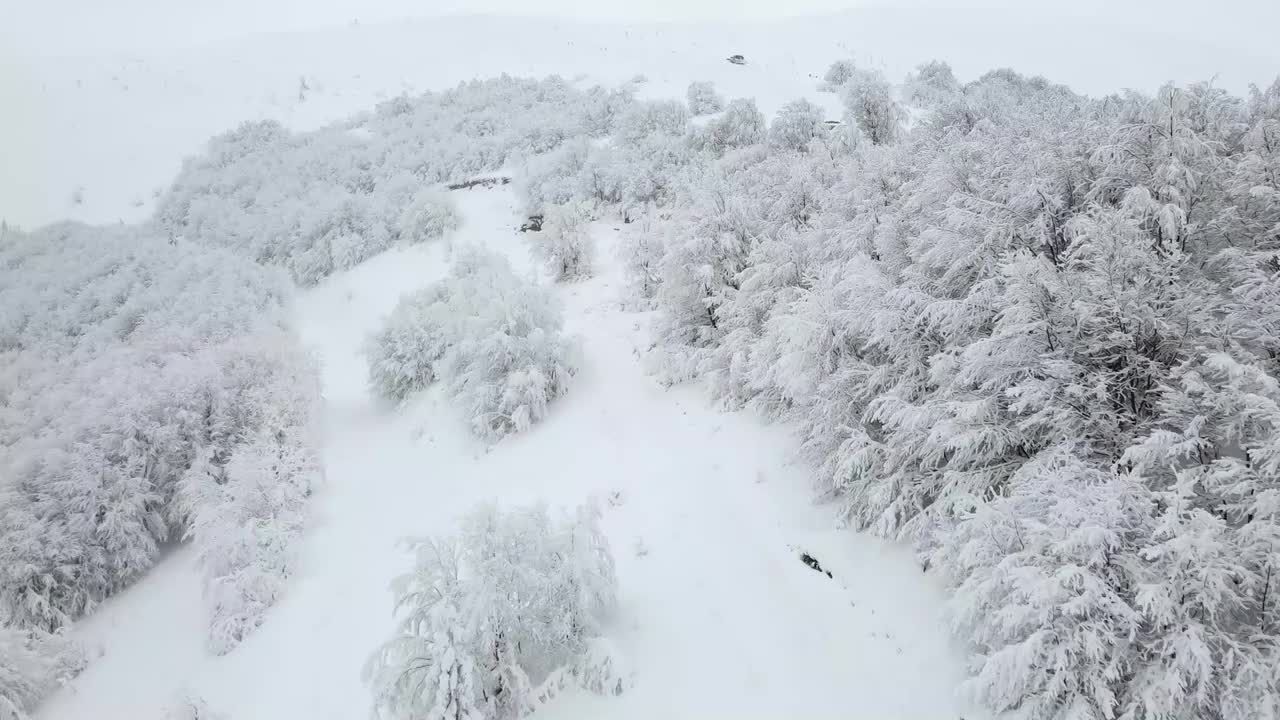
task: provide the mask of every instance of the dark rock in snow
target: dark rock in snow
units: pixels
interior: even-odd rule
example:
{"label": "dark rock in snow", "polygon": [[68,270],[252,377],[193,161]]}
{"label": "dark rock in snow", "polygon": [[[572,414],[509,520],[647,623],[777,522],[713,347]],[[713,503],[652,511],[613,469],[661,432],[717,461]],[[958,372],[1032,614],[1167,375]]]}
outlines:
{"label": "dark rock in snow", "polygon": [[519,231],[522,232],[541,232],[543,220],[543,215],[531,215],[525,223],[520,226]]}
{"label": "dark rock in snow", "polygon": [[800,552],[800,560],[807,566],[816,571],[824,574],[829,578],[833,578],[832,572],[823,569],[818,560],[806,552]]}
{"label": "dark rock in snow", "polygon": [[727,58],[728,62],[738,65],[746,65],[745,57],[740,54],[735,54]]}

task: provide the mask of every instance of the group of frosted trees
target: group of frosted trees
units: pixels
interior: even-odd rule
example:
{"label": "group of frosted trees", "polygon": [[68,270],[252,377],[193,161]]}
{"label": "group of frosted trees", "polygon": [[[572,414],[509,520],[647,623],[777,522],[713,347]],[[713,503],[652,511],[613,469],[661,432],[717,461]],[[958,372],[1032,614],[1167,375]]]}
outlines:
{"label": "group of frosted trees", "polygon": [[462,410],[476,436],[493,442],[510,433],[524,431],[547,415],[549,403],[564,393],[577,367],[577,345],[562,332],[563,312],[555,296],[545,287],[517,275],[503,256],[468,246],[458,251],[448,277],[403,297],[378,331],[369,338],[366,349],[371,386],[381,395],[399,401],[439,379]]}
{"label": "group of frosted trees", "polygon": [[498,169],[514,159],[551,151],[568,138],[611,133],[616,117],[632,102],[629,91],[581,90],[558,78],[528,80],[506,77],[465,83],[447,91],[393,99],[379,105],[377,109],[308,133],[293,133],[274,121],[252,122],[210,140],[205,154],[188,160],[170,189],[159,200],[157,223],[170,236],[230,249],[263,263],[284,267],[300,285],[311,285],[334,272],[348,268],[398,243],[428,240],[457,222],[446,206],[432,207],[438,196],[422,195],[422,188]]}
{"label": "group of frosted trees", "polygon": [[[1280,572],[1280,199],[1280,83],[1240,98],[1207,84],[1093,98],[1003,69],[961,84],[943,62],[924,65],[900,86],[849,62],[832,66],[824,85],[845,107],[835,128],[806,100],[783,107],[769,127],[750,101],[735,100],[701,126],[676,127],[676,110],[639,103],[622,116],[612,146],[587,146],[557,173],[528,173],[526,195],[536,200],[544,177],[582,197],[643,220],[624,253],[632,290],[657,307],[652,369],[668,383],[701,376],[726,405],[752,407],[796,426],[822,496],[839,503],[851,526],[915,543],[923,564],[950,584],[955,628],[973,645],[969,694],[989,708],[1025,718],[1252,718],[1280,716]],[[671,151],[632,162],[627,148],[659,145]]]}
{"label": "group of frosted trees", "polygon": [[570,515],[554,519],[542,505],[502,511],[490,504],[467,515],[457,536],[417,541],[413,545],[415,563],[412,571],[396,580],[393,587],[400,612],[395,633],[368,661],[365,674],[374,691],[376,716],[397,719],[504,720],[525,715],[569,683],[604,695],[622,692],[626,680],[600,631],[600,623],[614,607],[616,583],[609,545],[598,525],[599,510],[589,503]]}
{"label": "group of frosted trees", "polygon": [[74,652],[56,633],[138,578],[158,560],[165,545],[188,539],[195,543],[205,578],[212,651],[226,652],[259,622],[292,570],[291,541],[301,531],[305,500],[318,471],[312,427],[319,395],[315,371],[290,331],[285,303],[290,291],[287,279],[227,252],[171,242],[143,228],[60,224],[29,233],[8,229],[0,233],[0,383],[0,705],[12,715],[25,711],[58,678],[79,665]]}
{"label": "group of frosted trees", "polygon": [[[311,285],[394,244],[430,241],[459,227],[460,214],[437,185],[556,148],[567,138],[605,136],[632,101],[629,91],[580,90],[557,78],[535,81],[505,77],[384,103],[374,111],[312,132],[294,133],[271,121],[249,123],[211,140],[204,155],[189,160],[147,224],[117,228],[53,225],[30,233],[0,228],[0,457],[0,717],[18,716],[82,664],[83,656],[59,631],[135,580],[156,562],[167,544],[193,541],[204,574],[211,652],[226,653],[262,622],[295,567],[295,541],[305,528],[305,505],[320,474],[313,428],[319,397],[316,371],[292,334],[287,306],[293,283]],[[548,294],[521,281],[497,259],[470,256],[457,264],[472,282],[452,300],[465,318],[451,325],[450,351],[440,358],[450,391],[465,405],[477,434],[492,439],[537,421],[573,372],[571,344],[559,334],[560,314]],[[590,273],[590,251],[579,215],[564,215],[547,261],[574,277]]]}

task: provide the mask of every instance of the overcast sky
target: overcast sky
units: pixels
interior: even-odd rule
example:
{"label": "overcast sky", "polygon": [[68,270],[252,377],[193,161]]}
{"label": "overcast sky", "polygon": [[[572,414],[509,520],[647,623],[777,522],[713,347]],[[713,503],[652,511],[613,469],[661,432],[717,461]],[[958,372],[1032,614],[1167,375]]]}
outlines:
{"label": "overcast sky", "polygon": [[1092,16],[1100,22],[1141,25],[1146,30],[1180,33],[1207,31],[1236,34],[1243,43],[1267,42],[1265,30],[1273,34],[1280,17],[1280,0],[997,0],[742,0],[0,0],[0,44],[11,50],[56,54],[182,48],[251,33],[293,31],[346,24],[354,20],[367,23],[405,18],[458,14],[536,15],[599,20],[691,21],[720,20],[757,20],[793,15],[813,15],[873,5],[915,7],[939,6],[1000,7],[1024,17]]}

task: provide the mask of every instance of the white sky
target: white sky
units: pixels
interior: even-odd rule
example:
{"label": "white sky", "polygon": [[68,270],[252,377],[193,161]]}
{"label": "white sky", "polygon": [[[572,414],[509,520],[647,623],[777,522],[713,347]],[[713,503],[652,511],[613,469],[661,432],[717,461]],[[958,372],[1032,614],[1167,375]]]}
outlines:
{"label": "white sky", "polygon": [[1095,17],[1101,22],[1141,26],[1144,30],[1180,34],[1206,31],[1236,35],[1243,44],[1269,42],[1264,30],[1280,25],[1280,0],[994,0],[0,0],[0,56],[7,50],[24,54],[90,54],[98,52],[184,48],[251,33],[293,31],[346,24],[355,19],[365,23],[413,17],[465,14],[531,15],[588,19],[692,22],[711,20],[757,20],[796,15],[814,15],[874,5],[922,8],[930,6],[1001,8],[1022,18]]}

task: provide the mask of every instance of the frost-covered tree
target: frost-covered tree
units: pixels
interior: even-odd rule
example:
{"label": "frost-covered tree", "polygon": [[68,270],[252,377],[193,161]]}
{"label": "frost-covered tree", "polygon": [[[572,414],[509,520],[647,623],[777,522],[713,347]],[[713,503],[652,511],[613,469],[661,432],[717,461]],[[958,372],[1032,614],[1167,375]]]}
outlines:
{"label": "frost-covered tree", "polygon": [[877,71],[858,69],[841,85],[841,98],[845,108],[845,118],[851,129],[855,129],[872,144],[891,144],[899,137],[905,116],[894,99],[891,86],[881,73]]}
{"label": "frost-covered tree", "polygon": [[211,620],[208,647],[215,654],[226,654],[264,621],[264,615],[283,592],[283,585],[296,568],[295,541],[305,527],[306,501],[319,478],[319,459],[282,436],[284,431],[265,432],[238,451],[219,473],[221,482],[210,482],[207,467],[200,465],[185,481],[181,492],[193,520],[188,535],[208,539],[202,544],[199,560],[205,571],[206,595]]}
{"label": "frost-covered tree", "polygon": [[400,216],[398,227],[400,238],[409,242],[417,243],[442,237],[458,228],[461,224],[461,217],[451,197],[438,191],[426,190],[416,194]]}
{"label": "frost-covered tree", "polygon": [[857,71],[855,63],[851,60],[837,60],[829,66],[823,77],[823,89],[832,92],[837,92],[852,78]]}
{"label": "frost-covered tree", "polygon": [[689,111],[683,104],[676,101],[647,101],[635,103],[620,117],[614,139],[622,145],[635,145],[652,136],[683,136],[689,124]]}
{"label": "frost-covered tree", "polygon": [[643,213],[629,225],[627,231],[618,246],[617,253],[624,266],[628,285],[626,301],[642,307],[649,306],[656,295],[660,281],[660,264],[665,251],[661,239],[657,234],[658,228],[651,210]]}
{"label": "frost-covered tree", "polygon": [[567,391],[571,377],[577,372],[577,343],[563,334],[563,311],[549,289],[517,276],[502,256],[473,251],[456,262],[466,274],[458,281],[463,288],[455,305],[460,314],[455,343],[443,359],[444,376],[449,392],[457,399],[477,436],[495,442],[509,433],[524,431],[547,415],[550,403]]}
{"label": "frost-covered tree", "polygon": [[766,135],[766,124],[764,116],[758,111],[754,99],[739,98],[730,101],[723,113],[695,131],[693,138],[695,147],[712,151],[719,155],[736,148],[741,148],[762,142]]}
{"label": "frost-covered tree", "polygon": [[803,98],[784,105],[769,128],[769,141],[780,148],[798,151],[806,151],[813,140],[825,135],[825,119],[821,109]]}
{"label": "frost-covered tree", "polygon": [[571,676],[581,685],[596,692],[620,692],[624,678],[613,676],[614,658],[599,653],[600,621],[613,609],[616,583],[609,545],[598,526],[599,510],[593,505],[582,506],[574,513],[554,520],[542,505],[502,512],[493,505],[482,506],[466,517],[459,536],[414,542],[415,568],[392,585],[400,615],[397,631],[367,662],[365,674],[373,690],[376,716],[388,718],[515,718],[530,713]]}
{"label": "frost-covered tree", "polygon": [[0,625],[0,718],[7,720],[25,720],[43,697],[84,669],[86,659],[82,648],[61,634],[49,634],[36,629],[22,630]]}
{"label": "frost-covered tree", "polygon": [[381,327],[368,338],[364,352],[368,360],[370,385],[382,396],[399,401],[434,382],[440,375],[440,362],[455,340],[455,312],[449,302],[453,287],[447,283],[436,283],[417,292],[404,296],[384,321]]}
{"label": "frost-covered tree", "polygon": [[718,112],[724,109],[724,98],[716,92],[714,84],[708,81],[700,82],[691,82],[687,90],[686,99],[690,113],[695,116],[705,115]]}
{"label": "frost-covered tree", "polygon": [[592,145],[586,138],[569,141],[554,151],[530,159],[524,166],[518,186],[525,199],[526,210],[532,214],[543,214],[548,206],[566,203],[585,193],[582,178],[592,155]]}
{"label": "frost-covered tree", "polygon": [[562,333],[562,310],[548,289],[517,276],[503,257],[471,247],[461,250],[448,277],[416,293],[403,297],[382,328],[371,337],[367,346],[371,383],[386,396],[399,400],[441,378],[447,390],[459,403],[474,432],[492,442],[510,433],[524,431],[547,414],[550,402],[564,393],[577,366],[577,344]]}
{"label": "frost-covered tree", "polygon": [[908,104],[927,109],[934,109],[956,100],[962,91],[960,84],[955,77],[949,64],[935,60],[920,65],[905,81],[903,87],[903,97]]}
{"label": "frost-covered tree", "polygon": [[534,249],[556,282],[581,280],[590,277],[593,273],[595,242],[591,234],[591,207],[584,201],[572,201],[563,205],[555,205],[547,208],[541,233],[534,238]]}
{"label": "frost-covered tree", "polygon": [[[17,627],[52,630],[72,622],[133,581],[158,561],[161,545],[186,537],[202,552],[221,545],[234,526],[198,531],[192,518],[209,509],[181,491],[194,468],[206,468],[198,486],[222,483],[225,470],[259,433],[281,431],[291,451],[312,454],[315,438],[305,431],[316,413],[317,374],[288,328],[288,279],[227,252],[161,238],[136,228],[57,225],[29,235],[7,234],[0,243],[3,303],[19,322],[3,325],[5,362],[0,362],[0,469],[0,617]],[[280,532],[281,543],[295,538],[289,519],[268,512],[255,517],[266,532]],[[258,559],[244,553],[233,562],[252,565]]]}

